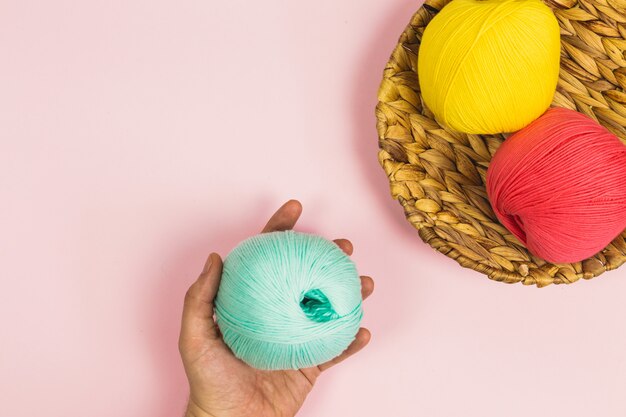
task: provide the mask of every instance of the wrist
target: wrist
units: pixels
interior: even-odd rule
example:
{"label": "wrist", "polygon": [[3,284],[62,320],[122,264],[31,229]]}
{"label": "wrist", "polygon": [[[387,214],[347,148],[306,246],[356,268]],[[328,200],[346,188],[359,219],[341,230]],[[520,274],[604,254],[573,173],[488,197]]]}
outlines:
{"label": "wrist", "polygon": [[201,408],[195,404],[195,403],[191,398],[188,403],[186,411],[184,417],[214,417],[214,416]]}

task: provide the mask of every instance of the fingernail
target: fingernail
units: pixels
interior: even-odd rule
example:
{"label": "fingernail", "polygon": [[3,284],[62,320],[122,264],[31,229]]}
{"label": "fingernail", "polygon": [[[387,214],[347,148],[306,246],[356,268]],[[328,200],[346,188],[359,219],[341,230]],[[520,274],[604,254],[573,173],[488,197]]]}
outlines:
{"label": "fingernail", "polygon": [[212,259],[213,253],[210,253],[205,263],[204,267],[203,272],[207,272],[209,271],[212,264]]}

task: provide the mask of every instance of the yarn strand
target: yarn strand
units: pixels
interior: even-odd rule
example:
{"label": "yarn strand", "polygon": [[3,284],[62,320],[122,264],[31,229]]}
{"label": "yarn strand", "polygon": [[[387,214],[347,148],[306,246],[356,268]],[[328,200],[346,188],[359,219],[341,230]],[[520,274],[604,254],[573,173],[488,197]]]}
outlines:
{"label": "yarn strand", "polygon": [[225,259],[223,273],[215,304],[216,318],[224,339],[235,355],[249,364],[260,369],[296,369],[320,364],[340,354],[355,338],[362,316],[360,281],[355,265],[336,244],[318,236],[290,231],[283,231],[254,236],[239,244]]}
{"label": "yarn strand", "polygon": [[594,255],[605,247],[626,228],[626,147],[617,137],[588,117],[572,110],[554,107],[528,126],[510,137],[502,144],[492,159],[487,174],[487,190],[493,209],[501,223],[536,255],[548,261],[556,263],[577,262]]}

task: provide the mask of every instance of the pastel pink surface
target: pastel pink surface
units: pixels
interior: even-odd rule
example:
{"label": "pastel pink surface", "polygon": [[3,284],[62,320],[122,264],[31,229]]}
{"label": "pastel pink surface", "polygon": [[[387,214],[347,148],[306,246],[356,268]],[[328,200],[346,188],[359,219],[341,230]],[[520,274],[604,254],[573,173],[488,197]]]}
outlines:
{"label": "pastel pink surface", "polygon": [[0,162],[2,291],[0,295],[0,416],[172,417],[182,414],[188,391],[176,347],[183,294],[199,272],[210,250],[226,254],[237,242],[258,230],[275,208],[292,196],[305,204],[300,230],[352,239],[359,270],[376,278],[376,292],[366,304],[365,324],[373,331],[372,343],[362,353],[323,375],[300,415],[307,417],[363,416],[625,416],[626,349],[626,268],[570,287],[526,288],[491,282],[428,248],[404,219],[401,209],[389,196],[386,178],[376,162],[377,146],[373,112],[379,80],[390,51],[419,3],[395,0],[250,1],[4,1],[0,15]]}

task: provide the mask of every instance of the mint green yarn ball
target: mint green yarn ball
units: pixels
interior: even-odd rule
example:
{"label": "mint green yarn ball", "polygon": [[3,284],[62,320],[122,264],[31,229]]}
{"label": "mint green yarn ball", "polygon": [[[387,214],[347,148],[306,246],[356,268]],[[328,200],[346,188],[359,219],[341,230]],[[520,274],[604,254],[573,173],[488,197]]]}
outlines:
{"label": "mint green yarn ball", "polygon": [[225,342],[236,356],[253,367],[267,370],[296,369],[318,365],[339,355],[354,339],[359,327],[362,316],[360,279],[353,261],[334,243],[316,235],[290,231],[283,231],[257,235],[243,241],[225,258],[222,276],[215,303],[215,313],[219,327]]}

